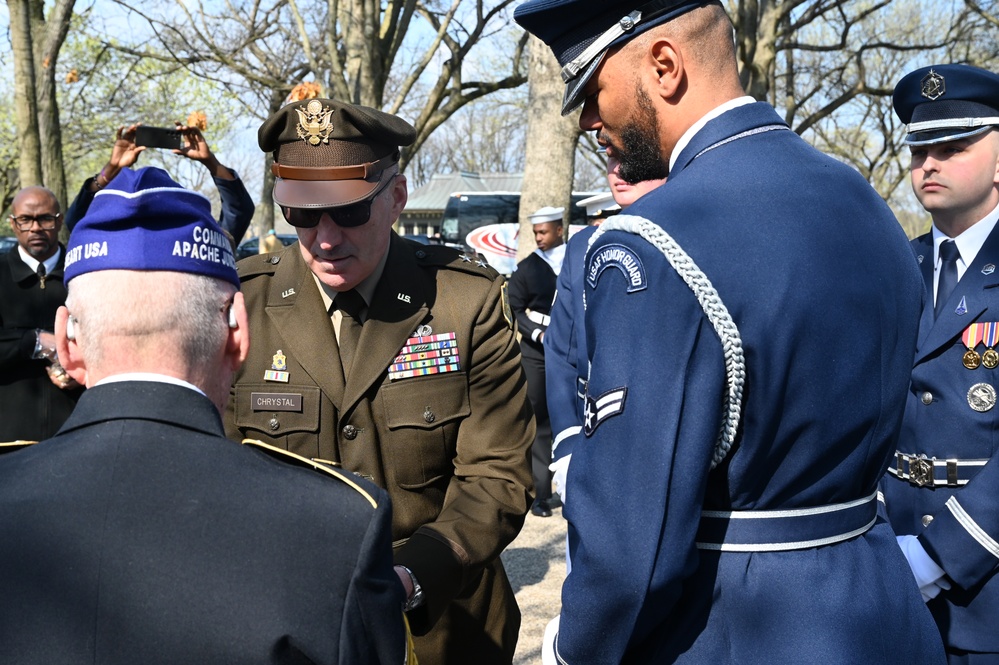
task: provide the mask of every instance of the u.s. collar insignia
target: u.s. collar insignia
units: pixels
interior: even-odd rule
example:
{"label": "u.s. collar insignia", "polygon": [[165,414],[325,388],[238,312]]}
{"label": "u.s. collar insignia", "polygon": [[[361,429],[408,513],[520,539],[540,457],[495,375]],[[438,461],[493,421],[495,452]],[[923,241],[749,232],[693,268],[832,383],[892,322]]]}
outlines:
{"label": "u.s. collar insignia", "polygon": [[275,370],[282,371],[287,369],[286,356],[281,352],[283,351],[279,349],[272,357],[272,364],[271,369]]}
{"label": "u.s. collar insignia", "polygon": [[995,264],[989,263],[984,266],[981,271],[983,275],[988,275],[992,274],[995,270]]}
{"label": "u.s. collar insignia", "polygon": [[962,297],[956,309],[955,310],[955,314],[959,315],[963,315],[967,313],[968,309],[966,301],[966,296],[962,296]]}
{"label": "u.s. collar insignia", "polygon": [[917,262],[918,264],[922,264],[924,257],[923,255],[918,255],[917,258]]}
{"label": "u.s. collar insignia", "polygon": [[333,129],[332,118],[333,110],[313,98],[304,108],[300,107],[295,109],[299,117],[299,122],[296,128],[297,136],[315,147],[321,143],[328,143],[329,135]]}
{"label": "u.s. collar insignia", "polygon": [[921,95],[929,100],[933,101],[944,95],[946,91],[945,81],[944,77],[938,74],[931,69],[921,80]]}

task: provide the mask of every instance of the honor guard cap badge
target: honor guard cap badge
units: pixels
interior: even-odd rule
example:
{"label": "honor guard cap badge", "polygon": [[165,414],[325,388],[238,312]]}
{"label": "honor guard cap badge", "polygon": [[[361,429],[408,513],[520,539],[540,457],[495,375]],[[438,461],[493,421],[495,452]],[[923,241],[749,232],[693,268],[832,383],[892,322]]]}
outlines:
{"label": "honor guard cap badge", "polygon": [[937,73],[931,68],[921,81],[921,95],[932,101],[937,99],[945,94],[946,90],[945,78]]}

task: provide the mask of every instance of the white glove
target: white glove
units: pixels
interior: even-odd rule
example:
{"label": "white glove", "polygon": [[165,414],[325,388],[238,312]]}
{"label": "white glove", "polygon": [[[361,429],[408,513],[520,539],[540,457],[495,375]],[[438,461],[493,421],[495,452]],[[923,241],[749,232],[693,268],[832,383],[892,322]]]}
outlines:
{"label": "white glove", "polygon": [[566,482],[571,454],[563,457],[552,463],[549,468],[553,473],[553,481],[555,490],[564,506],[566,499]]}
{"label": "white glove", "polygon": [[558,665],[558,661],[555,654],[555,640],[558,632],[560,616],[557,616],[547,624],[544,634],[542,646],[542,665]]}
{"label": "white glove", "polygon": [[919,542],[917,535],[902,535],[897,537],[897,541],[910,567],[921,592],[924,602],[934,599],[943,590],[949,590],[952,586],[945,576],[946,572],[935,563]]}

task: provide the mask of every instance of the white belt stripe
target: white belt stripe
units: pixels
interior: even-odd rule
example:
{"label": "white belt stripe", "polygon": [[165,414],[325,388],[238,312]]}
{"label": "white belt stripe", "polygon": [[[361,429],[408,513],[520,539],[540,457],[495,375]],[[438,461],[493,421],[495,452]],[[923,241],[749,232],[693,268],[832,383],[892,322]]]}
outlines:
{"label": "white belt stripe", "polygon": [[964,529],[985,549],[995,557],[999,559],[999,544],[988,533],[984,531],[964,509],[960,504],[956,496],[952,496],[946,501],[946,506]]}
{"label": "white belt stripe", "polygon": [[845,541],[867,532],[875,523],[877,517],[861,528],[845,533],[814,540],[806,541],[771,543],[738,544],[724,543],[696,543],[697,549],[736,552],[757,552],[782,551],[813,548]]}
{"label": "white belt stripe", "polygon": [[810,508],[777,510],[712,511],[706,510],[701,513],[704,517],[718,518],[741,519],[763,519],[808,516],[836,512],[859,506],[869,502],[877,496],[876,491],[864,498],[837,504],[832,504]]}

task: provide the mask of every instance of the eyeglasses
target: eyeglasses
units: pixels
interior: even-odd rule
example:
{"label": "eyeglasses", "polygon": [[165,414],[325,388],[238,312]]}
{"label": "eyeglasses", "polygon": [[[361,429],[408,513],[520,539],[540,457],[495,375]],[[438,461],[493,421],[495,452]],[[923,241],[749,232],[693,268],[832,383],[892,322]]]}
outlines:
{"label": "eyeglasses", "polygon": [[9,218],[12,224],[20,231],[26,231],[30,230],[34,223],[37,223],[42,230],[54,230],[57,221],[61,216],[61,214],[43,214],[38,216],[25,215],[15,216],[10,214]]}
{"label": "eyeglasses", "polygon": [[313,228],[317,226],[325,213],[334,223],[343,228],[354,228],[364,225],[370,218],[372,201],[400,174],[393,174],[386,182],[379,186],[369,198],[350,205],[320,208],[304,208],[282,207],[283,215],[289,224],[297,228]]}

